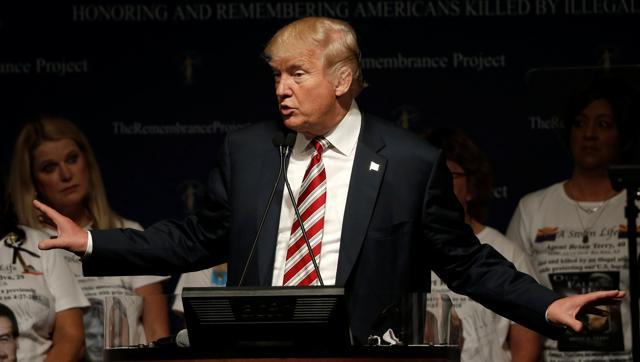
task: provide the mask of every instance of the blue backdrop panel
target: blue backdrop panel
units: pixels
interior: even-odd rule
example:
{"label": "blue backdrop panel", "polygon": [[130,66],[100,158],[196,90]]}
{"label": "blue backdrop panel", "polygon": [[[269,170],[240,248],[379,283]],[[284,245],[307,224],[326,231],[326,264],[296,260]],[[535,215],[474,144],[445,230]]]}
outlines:
{"label": "blue backdrop panel", "polygon": [[417,132],[440,126],[458,127],[467,131],[487,154],[495,170],[494,198],[488,224],[504,230],[521,195],[567,177],[571,162],[558,137],[559,115],[544,99],[530,102],[531,95],[562,96],[574,87],[570,77],[558,77],[531,91],[526,77],[549,68],[599,67],[640,64],[640,51],[636,45],[640,5],[631,0],[573,0],[331,1],[227,2],[185,0],[172,5],[162,1],[122,1],[86,0],[71,2],[59,1],[36,5],[25,2],[0,5],[0,96],[3,102],[0,111],[3,172],[7,173],[10,153],[17,130],[28,115],[40,111],[64,113],[87,133],[95,149],[113,207],[123,215],[147,225],[167,217],[180,218],[197,207],[218,147],[226,132],[259,121],[278,118],[271,73],[261,56],[264,45],[278,28],[300,16],[319,15],[344,18],[353,24],[360,37],[367,88],[358,99],[361,108]]}

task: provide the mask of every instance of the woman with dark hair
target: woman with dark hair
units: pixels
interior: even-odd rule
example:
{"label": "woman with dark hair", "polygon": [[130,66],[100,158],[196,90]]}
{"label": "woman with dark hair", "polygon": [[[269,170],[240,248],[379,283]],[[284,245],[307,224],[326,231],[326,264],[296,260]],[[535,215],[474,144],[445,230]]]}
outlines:
{"label": "woman with dark hair", "polygon": [[[523,251],[496,230],[483,224],[488,212],[488,207],[491,195],[491,173],[489,164],[486,158],[468,136],[459,130],[441,128],[427,132],[425,138],[435,146],[441,148],[447,160],[447,165],[452,175],[454,192],[465,211],[465,220],[482,243],[489,244],[515,265],[518,270],[533,275],[533,269]],[[539,335],[496,314],[464,296],[452,293],[436,275],[432,273],[432,293],[449,293],[462,323],[463,337],[461,361],[506,361],[538,361],[541,349],[541,341]]]}
{"label": "woman with dark hair", "polygon": [[0,321],[11,322],[13,332],[6,334],[0,326],[0,344],[10,345],[10,349],[0,351],[0,356],[7,354],[8,361],[17,354],[17,361],[76,361],[82,358],[84,350],[84,336],[82,324],[82,308],[89,305],[62,256],[59,252],[40,251],[37,246],[38,241],[49,236],[32,228],[16,225],[16,219],[12,209],[0,196],[0,268],[2,279],[0,286],[0,300],[14,317],[3,318],[7,315],[6,310],[0,312]]}
{"label": "woman with dark hair", "polygon": [[[588,125],[588,117],[596,118],[596,122],[592,125],[602,129],[607,129],[617,136],[615,138],[616,146],[601,149],[615,154],[605,154],[610,164],[617,163],[631,163],[640,161],[635,159],[640,128],[638,124],[640,115],[638,107],[639,97],[636,89],[622,79],[610,77],[603,77],[595,80],[584,89],[576,93],[567,104],[563,120],[563,139],[569,147],[574,160],[574,168],[573,173],[583,173],[585,166],[589,166],[588,158],[580,153],[588,150],[580,150],[582,140],[574,134]],[[581,175],[577,175],[579,179]]]}
{"label": "woman with dark hair", "polygon": [[[608,176],[608,169],[612,164],[629,161],[638,134],[635,91],[626,83],[612,78],[599,78],[571,100],[564,119],[566,140],[573,160],[573,169],[569,179],[527,195],[520,200],[510,223],[507,234],[509,238],[520,243],[531,258],[544,285],[566,295],[609,289],[628,290],[626,223],[624,215],[625,193],[614,190]],[[557,341],[546,341],[544,349],[545,361],[631,361],[631,334],[629,322],[629,296],[622,300],[622,305],[608,307],[608,317],[591,317],[583,321],[586,331],[582,334],[571,334]]]}

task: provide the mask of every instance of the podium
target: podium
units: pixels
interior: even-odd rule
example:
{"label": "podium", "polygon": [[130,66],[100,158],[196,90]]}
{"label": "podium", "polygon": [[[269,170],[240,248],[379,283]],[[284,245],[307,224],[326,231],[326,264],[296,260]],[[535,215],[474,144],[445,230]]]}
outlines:
{"label": "podium", "polygon": [[105,349],[104,361],[254,361],[259,362],[282,361],[330,361],[334,362],[349,361],[361,362],[368,361],[418,361],[447,362],[460,360],[460,350],[458,346],[444,345],[385,345],[369,346],[353,345],[349,340],[348,324],[344,308],[344,289],[334,287],[273,287],[263,288],[241,287],[221,288],[184,288],[182,295],[189,340],[182,344],[178,343],[154,346],[114,347]]}

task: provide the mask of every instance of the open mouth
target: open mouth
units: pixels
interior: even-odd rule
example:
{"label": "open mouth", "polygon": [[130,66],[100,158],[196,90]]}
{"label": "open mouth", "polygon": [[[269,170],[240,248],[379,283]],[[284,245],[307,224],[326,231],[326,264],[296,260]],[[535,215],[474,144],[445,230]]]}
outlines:
{"label": "open mouth", "polygon": [[280,113],[285,116],[289,116],[294,112],[294,108],[292,108],[286,105],[280,105]]}

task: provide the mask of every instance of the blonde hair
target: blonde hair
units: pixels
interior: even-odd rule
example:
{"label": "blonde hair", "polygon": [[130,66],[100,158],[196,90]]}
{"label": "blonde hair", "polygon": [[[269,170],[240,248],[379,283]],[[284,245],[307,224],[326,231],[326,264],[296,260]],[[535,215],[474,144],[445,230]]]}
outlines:
{"label": "blonde hair", "polygon": [[41,228],[42,224],[38,220],[38,214],[32,205],[32,201],[36,196],[37,192],[33,174],[33,151],[45,141],[55,141],[65,139],[69,139],[74,141],[86,159],[89,176],[89,193],[86,198],[85,205],[93,220],[93,228],[100,229],[122,227],[123,219],[112,211],[108,203],[102,177],[92,149],[86,137],[73,123],[66,119],[54,117],[42,117],[36,121],[30,122],[23,127],[19,134],[14,147],[11,164],[8,186],[8,196],[12,203],[19,223],[34,228]]}
{"label": "blonde hair", "polygon": [[296,55],[305,50],[321,48],[324,64],[333,74],[337,74],[345,68],[351,71],[352,77],[351,89],[355,98],[365,86],[360,63],[360,52],[357,42],[357,37],[353,28],[346,21],[323,17],[307,17],[295,21],[281,28],[270,40],[264,50],[264,55],[268,61],[278,58]]}

